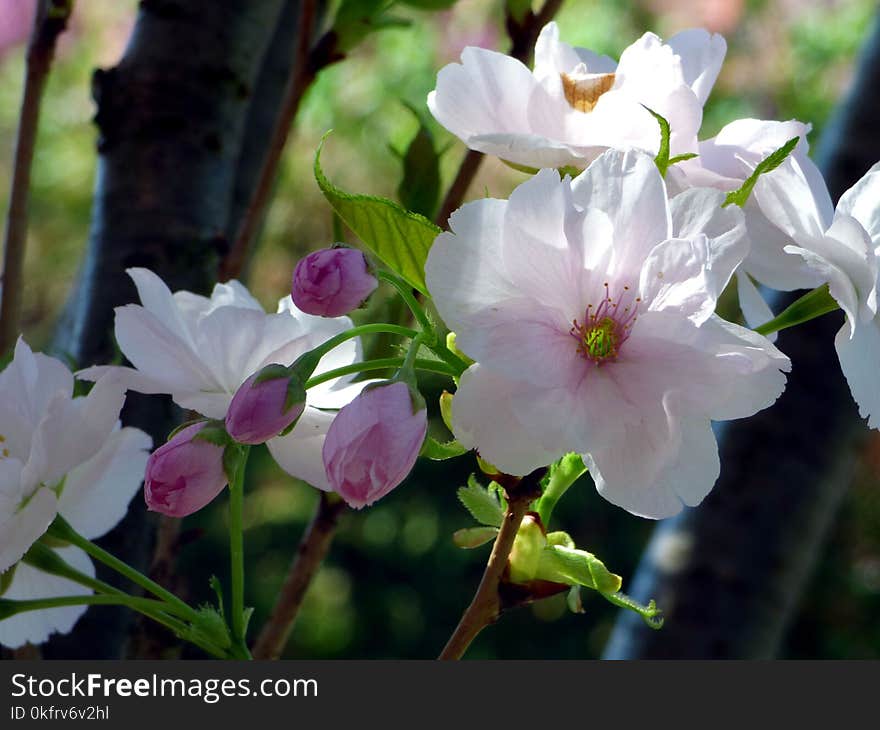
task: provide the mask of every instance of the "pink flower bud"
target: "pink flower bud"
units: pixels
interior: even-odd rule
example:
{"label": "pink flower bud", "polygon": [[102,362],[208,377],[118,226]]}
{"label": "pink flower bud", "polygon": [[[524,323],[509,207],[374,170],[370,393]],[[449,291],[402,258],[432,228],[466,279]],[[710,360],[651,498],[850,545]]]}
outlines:
{"label": "pink flower bud", "polygon": [[378,280],[370,273],[364,254],[355,249],[341,247],[320,250],[301,259],[294,270],[291,294],[293,301],[299,309],[309,314],[328,317],[335,317],[344,315],[359,307],[378,286]]}
{"label": "pink flower bud", "polygon": [[427,432],[427,413],[423,404],[415,413],[410,389],[405,383],[398,382],[368,389],[340,410],[331,424],[324,442],[322,455],[327,475],[332,488],[352,507],[359,508],[370,505],[388,493],[404,479],[413,467]]}
{"label": "pink flower bud", "polygon": [[270,365],[249,377],[237,390],[228,409],[225,422],[227,432],[236,442],[253,445],[263,443],[276,436],[297,420],[305,408],[306,394],[298,378],[281,365]]}
{"label": "pink flower bud", "polygon": [[183,517],[198,511],[214,499],[228,482],[223,463],[224,448],[208,441],[192,439],[208,424],[201,422],[182,429],[174,437],[151,454],[147,463],[145,477],[145,499],[149,509],[173,517]]}

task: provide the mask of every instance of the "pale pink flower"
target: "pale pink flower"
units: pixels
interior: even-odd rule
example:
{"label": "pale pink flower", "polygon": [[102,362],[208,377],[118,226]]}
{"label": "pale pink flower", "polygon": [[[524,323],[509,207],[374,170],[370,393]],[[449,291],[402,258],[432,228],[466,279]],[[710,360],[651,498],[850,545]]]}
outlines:
{"label": "pale pink flower", "polygon": [[783,389],[789,360],[765,338],[713,315],[717,298],[748,250],[741,210],[720,207],[724,194],[708,189],[690,190],[668,201],[666,187],[651,157],[638,151],[606,151],[574,182],[546,169],[518,187],[508,201],[488,199],[467,204],[450,217],[451,232],[437,237],[426,263],[426,282],[444,322],[457,333],[457,346],[477,363],[463,374],[453,405],[453,431],[461,442],[507,473],[523,475],[569,452],[582,453],[600,492],[609,500],[638,515],[660,519],[701,501],[713,486],[720,468],[711,421],[745,417],[773,403]]}
{"label": "pale pink flower", "polygon": [[361,306],[378,285],[378,281],[370,271],[364,254],[356,249],[340,247],[318,250],[300,260],[294,270],[291,293],[294,304],[302,311],[312,315],[327,317],[337,317],[347,314]]}
{"label": "pale pink flower", "polygon": [[841,366],[862,417],[867,418],[870,428],[880,428],[880,389],[877,384],[880,371],[880,319],[878,312],[878,258],[880,254],[880,163],[875,164],[856,184],[842,195],[835,210],[827,193],[819,196],[809,175],[795,159],[791,164],[761,177],[755,188],[766,217],[795,242],[784,250],[799,257],[808,266],[819,283],[826,282],[832,295],[846,314],[846,322],[835,338],[835,345]]}
{"label": "pale pink flower", "polygon": [[425,438],[427,429],[427,414],[424,403],[414,404],[409,386],[400,382],[368,388],[337,414],[330,427],[323,448],[323,459],[332,488],[352,507],[359,508],[371,505],[403,481],[413,467]]}
{"label": "pale pink flower", "polygon": [[695,152],[703,107],[718,74],[727,49],[723,37],[697,29],[681,32],[666,42],[648,32],[622,52],[619,63],[586,49],[574,48],[560,41],[558,28],[553,21],[543,28],[537,40],[533,72],[513,57],[471,46],[461,53],[462,64],[449,64],[438,73],[436,89],[428,95],[428,105],[435,118],[469,147],[532,168],[572,166],[582,168],[605,149],[634,147],[656,153],[660,143],[660,127],[644,105],[665,117],[670,122],[672,155]]}

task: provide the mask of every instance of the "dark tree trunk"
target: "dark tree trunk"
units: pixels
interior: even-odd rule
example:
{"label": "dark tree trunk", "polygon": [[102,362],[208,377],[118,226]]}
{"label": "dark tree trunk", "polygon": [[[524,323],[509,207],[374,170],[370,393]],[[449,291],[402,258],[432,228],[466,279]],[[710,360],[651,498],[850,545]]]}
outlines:
{"label": "dark tree trunk", "polygon": [[[247,138],[258,106],[277,104],[278,97],[262,79],[263,64],[281,18],[292,21],[286,0],[142,0],[134,32],[119,66],[94,73],[93,91],[98,107],[97,117],[99,162],[87,255],[56,337],[55,350],[68,354],[81,366],[112,361],[114,355],[113,308],[137,300],[135,290],[124,270],[134,265],[154,269],[172,288],[207,293],[215,281],[218,262],[227,245],[227,231],[232,219],[243,149],[258,151]],[[123,654],[132,616],[124,610],[101,609],[88,612],[71,635],[57,638],[46,647],[46,656],[112,658]],[[107,548],[138,567],[145,569],[154,539],[155,523],[137,497],[126,520],[101,542]],[[122,420],[148,430],[157,444],[163,441],[176,414],[168,398],[131,396]]]}
{"label": "dark tree trunk", "polygon": [[[769,658],[776,655],[844,493],[851,482],[860,443],[867,434],[839,368],[832,341],[843,320],[840,312],[781,333],[778,346],[791,357],[793,368],[785,393],[776,405],[747,420],[727,423],[719,438],[723,472],[715,488],[701,506],[657,526],[630,590],[638,599],[656,598],[668,617],[663,630],[653,632],[631,613],[621,612],[603,656],[612,659],[659,658]],[[835,200],[880,158],[880,102],[875,92],[880,86],[880,22],[865,46],[853,87],[824,135],[817,159]],[[791,294],[777,298],[776,311],[794,299]]]}

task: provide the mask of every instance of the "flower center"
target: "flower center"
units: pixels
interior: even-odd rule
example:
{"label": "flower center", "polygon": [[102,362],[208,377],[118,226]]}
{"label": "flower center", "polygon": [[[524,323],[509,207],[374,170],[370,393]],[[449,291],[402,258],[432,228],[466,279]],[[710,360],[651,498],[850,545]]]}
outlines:
{"label": "flower center", "polygon": [[615,73],[595,74],[578,73],[580,66],[570,74],[560,73],[566,100],[573,108],[584,113],[588,113],[592,111],[602,95],[611,89],[615,81]]}
{"label": "flower center", "polygon": [[582,323],[575,319],[569,333],[577,342],[577,350],[580,355],[598,366],[607,361],[617,360],[622,345],[628,339],[637,316],[640,297],[632,298],[628,285],[623,287],[623,293],[615,300],[610,296],[609,283],[604,283],[605,295],[598,305],[588,304]]}

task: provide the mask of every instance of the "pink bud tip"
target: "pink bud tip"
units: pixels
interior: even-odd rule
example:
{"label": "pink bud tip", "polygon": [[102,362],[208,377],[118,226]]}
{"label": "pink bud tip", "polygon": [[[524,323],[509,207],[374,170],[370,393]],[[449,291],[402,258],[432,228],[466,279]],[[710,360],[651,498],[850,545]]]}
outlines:
{"label": "pink bud tip", "polygon": [[339,411],[329,429],[324,443],[322,455],[327,475],[332,488],[352,507],[361,508],[372,504],[402,482],[414,465],[427,432],[427,413],[424,407],[414,413],[412,396],[406,384],[400,382],[368,389]]}
{"label": "pink bud tip", "polygon": [[287,406],[290,377],[276,377],[255,382],[262,373],[258,372],[250,376],[237,390],[230,404],[225,420],[226,430],[235,441],[244,444],[257,445],[275,437],[298,419],[305,407],[305,392],[285,410]]}
{"label": "pink bud tip", "polygon": [[309,314],[327,317],[336,317],[344,315],[359,307],[378,286],[378,280],[370,273],[364,253],[354,249],[341,247],[319,250],[301,259],[294,270],[291,294],[293,301],[300,310]]}
{"label": "pink bud tip", "polygon": [[183,517],[198,511],[212,501],[222,490],[228,481],[223,465],[224,448],[207,441],[192,439],[206,426],[205,421],[183,428],[174,437],[151,454],[147,462],[144,487],[146,503],[149,509],[173,517]]}

